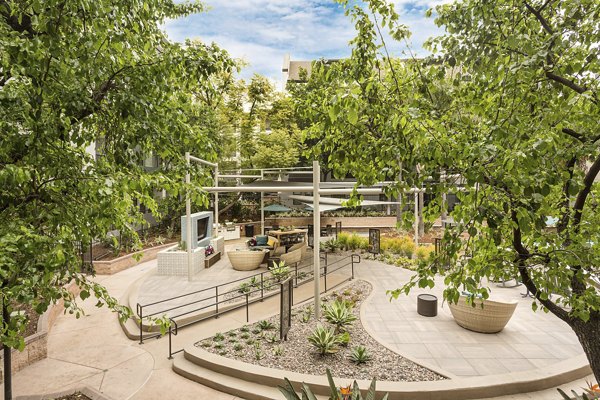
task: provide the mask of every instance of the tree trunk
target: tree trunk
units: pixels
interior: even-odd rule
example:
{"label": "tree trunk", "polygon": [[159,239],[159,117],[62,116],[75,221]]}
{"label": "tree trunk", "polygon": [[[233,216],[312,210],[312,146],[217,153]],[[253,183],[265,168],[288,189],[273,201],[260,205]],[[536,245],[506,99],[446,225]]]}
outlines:
{"label": "tree trunk", "polygon": [[600,314],[596,314],[591,316],[589,321],[586,323],[578,319],[575,321],[569,324],[576,334],[583,348],[597,382],[600,382]]}
{"label": "tree trunk", "polygon": [[[4,344],[3,348],[4,358],[4,400],[12,400],[12,378],[11,357],[12,349],[8,346]],[[8,327],[10,323],[10,314],[7,307],[5,303],[7,299],[4,299],[2,310],[2,323],[6,325],[8,332]]]}

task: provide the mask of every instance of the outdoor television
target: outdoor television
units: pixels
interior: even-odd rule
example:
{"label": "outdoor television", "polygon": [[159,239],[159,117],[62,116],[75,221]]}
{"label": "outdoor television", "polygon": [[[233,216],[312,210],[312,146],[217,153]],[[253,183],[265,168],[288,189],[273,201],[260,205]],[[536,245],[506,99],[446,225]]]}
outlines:
{"label": "outdoor television", "polygon": [[[213,215],[211,212],[203,211],[191,215],[191,230],[192,232],[191,249],[194,249],[198,247],[205,247],[209,245],[213,235],[212,236]],[[181,218],[181,235],[183,241],[185,241],[187,232],[186,229],[187,223],[185,214]]]}
{"label": "outdoor television", "polygon": [[197,220],[197,240],[200,241],[208,236],[209,218],[210,217],[204,217],[206,218],[201,218]]}

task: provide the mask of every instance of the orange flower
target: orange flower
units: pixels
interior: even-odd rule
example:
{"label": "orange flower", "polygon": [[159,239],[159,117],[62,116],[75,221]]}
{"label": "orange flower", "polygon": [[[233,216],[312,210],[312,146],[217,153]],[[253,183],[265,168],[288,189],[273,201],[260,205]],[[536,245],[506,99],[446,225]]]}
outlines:
{"label": "orange flower", "polygon": [[340,387],[340,392],[342,396],[343,400],[345,400],[349,399],[352,393],[350,384],[346,387]]}
{"label": "orange flower", "polygon": [[584,390],[587,392],[591,395],[595,395],[600,394],[600,388],[598,384],[592,384],[592,382],[588,382],[586,381],[588,388]]}

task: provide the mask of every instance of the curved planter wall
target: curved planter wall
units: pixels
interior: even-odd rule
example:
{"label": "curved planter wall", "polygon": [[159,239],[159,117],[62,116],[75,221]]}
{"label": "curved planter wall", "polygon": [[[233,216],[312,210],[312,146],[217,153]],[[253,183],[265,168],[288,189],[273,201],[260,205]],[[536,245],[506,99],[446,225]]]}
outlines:
{"label": "curved planter wall", "polygon": [[[47,344],[48,334],[55,322],[57,318],[64,310],[64,301],[61,300],[52,306],[38,319],[37,332],[29,337],[25,338],[25,347],[23,351],[12,349],[11,364],[13,373],[14,373],[34,363],[47,357]],[[75,283],[68,284],[68,291],[77,296],[80,290]],[[0,362],[0,383],[3,382],[3,377],[2,362]]]}

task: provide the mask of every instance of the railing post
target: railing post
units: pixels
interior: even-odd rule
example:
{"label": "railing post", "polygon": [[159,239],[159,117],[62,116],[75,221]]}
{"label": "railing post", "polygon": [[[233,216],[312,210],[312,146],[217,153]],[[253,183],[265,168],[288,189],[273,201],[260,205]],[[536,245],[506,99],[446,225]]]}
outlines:
{"label": "railing post", "polygon": [[169,325],[169,355],[168,359],[173,359],[172,354],[172,327],[173,326]]}
{"label": "railing post", "polygon": [[218,286],[215,286],[215,303],[216,309],[215,314],[215,318],[218,318],[219,316],[219,306],[218,295]]}
{"label": "railing post", "polygon": [[246,296],[246,310],[247,324],[249,321],[249,296],[248,294],[244,295]]}
{"label": "railing post", "polygon": [[296,263],[295,266],[295,283],[294,287],[297,288],[298,286],[298,263]]}
{"label": "railing post", "polygon": [[143,306],[141,306],[138,302],[137,307],[137,312],[139,319],[139,332],[140,330],[139,344],[143,344],[143,329],[142,325],[143,317]]}
{"label": "railing post", "polygon": [[264,299],[264,272],[261,272],[261,303]]}
{"label": "railing post", "polygon": [[327,262],[324,267],[324,286],[325,290],[324,293],[328,292],[327,291]]}

